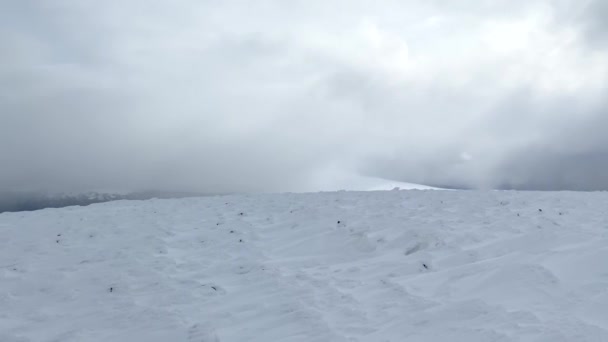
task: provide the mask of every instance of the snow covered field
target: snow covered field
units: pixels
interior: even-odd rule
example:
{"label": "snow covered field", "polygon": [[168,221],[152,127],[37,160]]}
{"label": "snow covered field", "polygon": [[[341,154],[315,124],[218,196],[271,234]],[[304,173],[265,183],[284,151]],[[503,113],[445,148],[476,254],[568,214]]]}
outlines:
{"label": "snow covered field", "polygon": [[121,201],[82,207],[0,214],[0,342],[35,341],[79,342],[280,341],[608,341],[608,193],[549,193],[446,191],[389,191],[385,192],[339,192],[312,194],[256,195],[141,201]]}

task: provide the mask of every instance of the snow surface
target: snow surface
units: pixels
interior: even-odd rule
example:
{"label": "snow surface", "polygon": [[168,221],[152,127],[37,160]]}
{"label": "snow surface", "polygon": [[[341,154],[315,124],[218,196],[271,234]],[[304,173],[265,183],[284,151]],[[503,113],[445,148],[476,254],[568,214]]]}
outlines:
{"label": "snow surface", "polygon": [[566,193],[438,191],[389,191],[385,192],[345,192],[310,194],[250,195],[143,201],[120,201],[81,207],[0,214],[0,342],[52,341],[126,341],[131,342],[206,341],[608,341],[608,193]]}

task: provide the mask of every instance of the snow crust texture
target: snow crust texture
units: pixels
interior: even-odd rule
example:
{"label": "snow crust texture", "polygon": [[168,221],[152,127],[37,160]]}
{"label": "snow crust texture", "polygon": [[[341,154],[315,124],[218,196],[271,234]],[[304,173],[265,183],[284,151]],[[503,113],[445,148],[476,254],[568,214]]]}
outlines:
{"label": "snow crust texture", "polygon": [[106,341],[150,342],[335,341],[553,341],[608,341],[608,193],[568,193],[441,191],[404,191],[228,196],[169,200],[125,201],[31,212],[0,214],[0,342],[69,342]]}

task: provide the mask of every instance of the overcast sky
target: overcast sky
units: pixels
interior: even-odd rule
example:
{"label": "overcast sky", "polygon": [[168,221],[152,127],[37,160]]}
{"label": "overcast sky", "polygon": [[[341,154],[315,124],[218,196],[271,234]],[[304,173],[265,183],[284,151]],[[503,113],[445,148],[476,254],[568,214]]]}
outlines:
{"label": "overcast sky", "polygon": [[608,2],[604,0],[263,0],[105,0],[0,0],[0,188],[164,189],[203,191],[272,191],[315,190],[328,179],[356,173],[417,183],[461,187],[544,189],[608,189]]}

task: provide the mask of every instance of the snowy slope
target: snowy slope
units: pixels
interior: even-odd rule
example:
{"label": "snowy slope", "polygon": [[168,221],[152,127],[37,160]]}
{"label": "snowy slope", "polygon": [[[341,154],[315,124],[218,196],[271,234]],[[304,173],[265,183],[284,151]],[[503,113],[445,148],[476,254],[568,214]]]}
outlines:
{"label": "snowy slope", "polygon": [[140,201],[120,201],[81,207],[0,214],[0,342],[31,341],[126,341],[130,342],[207,341],[608,341],[608,194],[435,191],[392,191],[236,196]]}
{"label": "snowy slope", "polygon": [[357,177],[347,181],[349,184],[343,187],[345,190],[354,191],[371,191],[392,190],[396,188],[403,190],[433,190],[431,189],[439,190],[439,189],[424,185],[411,183],[402,182],[373,177]]}
{"label": "snowy slope", "polygon": [[440,189],[424,185],[397,181],[386,179],[379,177],[364,176],[356,174],[342,173],[330,173],[322,175],[324,176],[311,186],[318,191],[338,191],[342,190],[351,191],[371,191],[392,190],[396,188],[403,190],[429,190],[433,189],[438,190]]}

